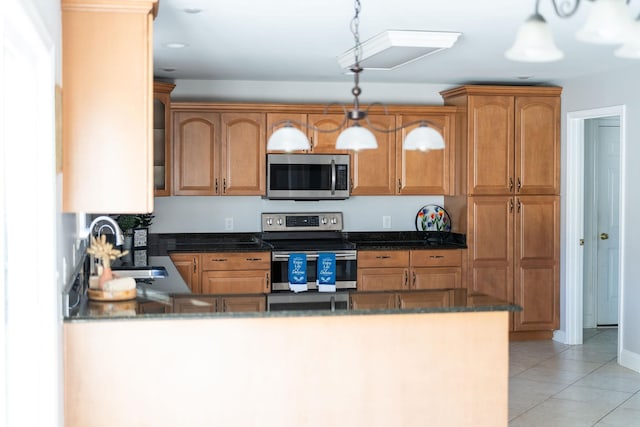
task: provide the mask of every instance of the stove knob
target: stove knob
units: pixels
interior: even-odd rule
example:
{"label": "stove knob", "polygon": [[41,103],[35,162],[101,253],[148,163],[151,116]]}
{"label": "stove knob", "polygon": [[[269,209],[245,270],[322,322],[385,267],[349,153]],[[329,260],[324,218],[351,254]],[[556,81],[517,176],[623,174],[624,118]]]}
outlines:
{"label": "stove knob", "polygon": [[273,219],[270,217],[266,219],[266,224],[270,226],[273,225]]}
{"label": "stove knob", "polygon": [[283,219],[281,218],[277,218],[276,223],[276,224],[280,226],[283,225]]}
{"label": "stove knob", "polygon": [[332,217],[331,220],[331,224],[335,224],[333,225],[337,224],[337,219],[336,217]]}
{"label": "stove knob", "polygon": [[326,217],[322,217],[321,219],[321,223],[324,225],[325,225],[329,222],[328,221]]}

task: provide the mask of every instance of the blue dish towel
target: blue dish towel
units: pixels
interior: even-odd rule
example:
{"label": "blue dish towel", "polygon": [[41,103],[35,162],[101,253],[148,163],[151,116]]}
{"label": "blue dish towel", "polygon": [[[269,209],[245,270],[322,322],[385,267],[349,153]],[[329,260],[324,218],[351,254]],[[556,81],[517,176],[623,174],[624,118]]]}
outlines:
{"label": "blue dish towel", "polygon": [[319,292],[336,292],[336,258],[335,253],[319,253],[317,263],[317,283]]}
{"label": "blue dish towel", "polygon": [[289,289],[296,292],[307,291],[307,259],[306,254],[298,253],[294,253],[289,255],[288,268]]}

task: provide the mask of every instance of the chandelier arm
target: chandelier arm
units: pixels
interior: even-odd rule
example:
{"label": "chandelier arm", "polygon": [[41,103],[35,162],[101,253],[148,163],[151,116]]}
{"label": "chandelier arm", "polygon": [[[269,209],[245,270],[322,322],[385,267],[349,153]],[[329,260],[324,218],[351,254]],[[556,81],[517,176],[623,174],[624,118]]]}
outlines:
{"label": "chandelier arm", "polygon": [[[552,4],[557,15],[562,18],[568,18],[574,15],[578,9],[580,4],[580,0],[551,0]],[[537,0],[536,7],[536,12],[537,12],[539,0]]]}
{"label": "chandelier arm", "polygon": [[440,129],[434,122],[427,120],[418,120],[407,123],[395,128],[390,129],[386,129],[377,127],[370,121],[368,115],[365,120],[366,120],[368,126],[372,129],[378,132],[387,133],[397,132],[397,131],[416,125],[427,125],[435,129]]}

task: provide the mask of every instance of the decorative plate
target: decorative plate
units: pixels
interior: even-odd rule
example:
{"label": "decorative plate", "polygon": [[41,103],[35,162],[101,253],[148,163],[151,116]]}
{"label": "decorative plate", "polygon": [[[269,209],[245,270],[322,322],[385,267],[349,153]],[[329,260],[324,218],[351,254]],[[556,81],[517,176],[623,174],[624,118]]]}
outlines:
{"label": "decorative plate", "polygon": [[419,231],[435,231],[450,232],[451,228],[451,221],[449,215],[443,207],[431,204],[422,207],[418,212],[416,218],[416,229]]}

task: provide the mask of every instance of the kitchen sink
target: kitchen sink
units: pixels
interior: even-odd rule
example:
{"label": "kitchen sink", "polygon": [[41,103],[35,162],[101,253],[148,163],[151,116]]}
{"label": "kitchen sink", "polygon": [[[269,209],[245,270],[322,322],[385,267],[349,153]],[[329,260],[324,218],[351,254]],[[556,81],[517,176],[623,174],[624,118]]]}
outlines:
{"label": "kitchen sink", "polygon": [[121,277],[130,277],[136,279],[148,279],[163,278],[168,277],[168,272],[164,266],[144,266],[140,267],[130,266],[120,266],[118,267],[112,267],[112,270],[116,276]]}

